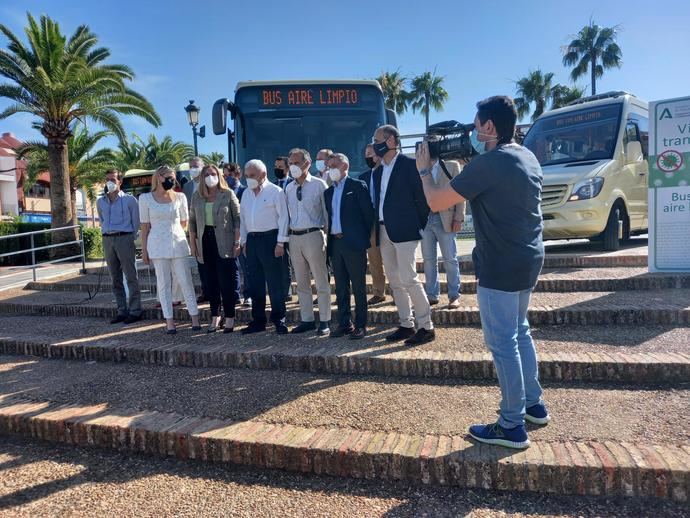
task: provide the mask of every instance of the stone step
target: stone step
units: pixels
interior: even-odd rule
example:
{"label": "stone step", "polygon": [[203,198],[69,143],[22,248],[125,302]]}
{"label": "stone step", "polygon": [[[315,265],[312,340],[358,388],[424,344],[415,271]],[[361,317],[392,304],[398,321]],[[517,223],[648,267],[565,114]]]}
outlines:
{"label": "stone step", "polygon": [[[609,291],[640,290],[682,288],[690,288],[690,275],[649,273],[645,268],[629,267],[631,268],[580,268],[548,269],[543,271],[534,290],[540,292]],[[97,286],[109,291],[113,288],[108,273],[99,275],[95,274],[71,276],[55,279],[28,283],[26,288],[33,290],[72,291],[92,292]],[[461,293],[470,294],[476,293],[478,281],[472,276],[461,276]],[[140,280],[142,289],[155,288],[155,276],[142,273]],[[443,273],[440,283],[441,293],[447,293],[449,288]],[[373,288],[371,276],[367,276],[367,292],[371,295]],[[199,276],[194,276],[195,285],[198,292],[200,288]],[[297,295],[296,283],[292,282],[292,294]],[[331,291],[335,290],[335,283],[331,279]],[[316,287],[312,282],[312,292],[316,294]],[[424,282],[425,277],[422,272],[420,279]],[[386,285],[386,292],[390,294],[390,288]]]}
{"label": "stone step", "polygon": [[[481,330],[475,327],[455,328],[437,327],[437,338],[434,342],[413,348],[385,342],[384,337],[390,329],[379,326],[370,329],[368,337],[356,343],[346,338],[335,339],[318,337],[313,333],[283,336],[266,333],[251,335],[194,332],[180,325],[179,335],[173,338],[166,334],[162,323],[141,322],[131,326],[110,326],[101,319],[81,317],[0,316],[0,328],[13,330],[11,334],[0,335],[0,353],[86,361],[121,362],[151,365],[272,370],[385,377],[493,380],[496,376],[491,356],[486,349]],[[658,326],[589,329],[579,326],[547,327],[531,330],[539,352],[540,380],[569,382],[589,382],[690,383],[690,328]]]}
{"label": "stone step", "polygon": [[186,369],[129,365],[115,365],[0,357],[4,383],[0,395],[0,433],[70,444],[206,462],[229,463],[347,477],[405,481],[423,484],[563,494],[654,497],[686,502],[690,493],[690,449],[684,427],[678,427],[678,418],[687,414],[690,391],[681,388],[640,390],[635,385],[613,389],[603,385],[596,390],[545,384],[545,394],[553,419],[547,427],[528,426],[532,445],[524,452],[476,444],[465,435],[468,424],[494,419],[500,393],[494,385],[429,382],[407,385],[336,376],[232,370]]}
{"label": "stone step", "polygon": [[[532,325],[552,325],[569,324],[592,325],[629,324],[662,324],[685,325],[690,324],[690,289],[608,292],[536,293],[532,296],[528,318]],[[88,297],[78,292],[58,292],[23,290],[7,290],[0,295],[0,313],[15,314],[38,314],[58,316],[82,316],[107,317],[115,314],[111,294],[102,290],[94,296]],[[475,294],[465,294],[460,298],[461,308],[454,310],[447,309],[447,298],[442,297],[441,304],[432,309],[432,320],[437,325],[480,325],[480,317]],[[396,326],[399,322],[397,309],[389,302],[369,307],[368,324],[385,324]],[[287,318],[289,322],[300,322],[299,305],[294,301],[287,305]],[[144,316],[149,319],[160,318],[160,311],[154,308],[155,302],[145,302]],[[251,315],[248,309],[242,308],[237,311],[238,321],[247,321]],[[188,319],[187,311],[176,307],[175,318],[183,320]],[[208,306],[201,307],[201,318],[206,322],[209,317]],[[332,297],[332,307],[336,303]]]}

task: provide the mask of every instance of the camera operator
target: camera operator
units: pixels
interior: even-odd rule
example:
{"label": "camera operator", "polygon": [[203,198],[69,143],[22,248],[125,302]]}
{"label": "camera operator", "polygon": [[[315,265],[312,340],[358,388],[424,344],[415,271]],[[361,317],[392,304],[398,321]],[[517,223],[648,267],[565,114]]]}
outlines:
{"label": "camera operator", "polygon": [[515,448],[526,448],[530,445],[525,426],[525,420],[537,424],[547,424],[550,418],[542,399],[542,389],[539,383],[537,359],[528,321],[528,307],[531,294],[543,265],[544,253],[542,238],[543,226],[540,207],[542,171],[533,153],[513,141],[517,116],[513,100],[505,96],[495,96],[479,102],[471,136],[475,150],[479,153],[450,184],[440,188],[434,185],[427,143],[422,144],[417,153],[417,164],[427,201],[433,211],[442,211],[467,199],[470,203],[475,224],[476,242],[473,257],[478,283],[478,300],[485,341],[492,354],[501,390],[500,418],[495,424],[471,426],[469,432],[472,437],[481,442]]}

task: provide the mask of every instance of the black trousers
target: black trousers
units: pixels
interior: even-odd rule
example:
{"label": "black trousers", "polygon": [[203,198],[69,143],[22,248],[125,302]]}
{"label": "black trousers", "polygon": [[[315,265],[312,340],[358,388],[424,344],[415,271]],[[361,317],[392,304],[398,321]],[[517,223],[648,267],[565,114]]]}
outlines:
{"label": "black trousers", "polygon": [[291,266],[289,254],[289,246],[287,242],[285,245],[285,252],[281,259],[282,277],[282,284],[284,292],[284,299],[291,295],[291,284],[292,280],[291,271]]}
{"label": "black trousers", "polygon": [[237,274],[237,262],[235,258],[224,258],[219,256],[214,228],[206,225],[202,239],[204,265],[204,274],[206,278],[206,289],[205,293],[208,298],[210,305],[211,316],[220,316],[220,306],[222,300],[225,318],[234,318],[236,301],[235,282]]}
{"label": "black trousers", "polygon": [[271,303],[270,321],[275,324],[285,324],[286,309],[285,304],[285,294],[283,282],[283,257],[275,258],[275,249],[277,242],[278,230],[265,233],[249,233],[246,244],[247,264],[249,276],[251,280],[250,287],[252,302],[252,320],[256,325],[266,325],[266,285],[268,285],[268,293]]}
{"label": "black trousers", "polygon": [[352,325],[351,299],[351,292],[354,296],[355,302],[355,318],[354,325],[358,328],[365,328],[367,320],[366,276],[367,264],[367,257],[366,250],[357,250],[350,248],[342,239],[330,238],[330,257],[334,275],[337,306],[337,319],[341,327],[348,327]]}

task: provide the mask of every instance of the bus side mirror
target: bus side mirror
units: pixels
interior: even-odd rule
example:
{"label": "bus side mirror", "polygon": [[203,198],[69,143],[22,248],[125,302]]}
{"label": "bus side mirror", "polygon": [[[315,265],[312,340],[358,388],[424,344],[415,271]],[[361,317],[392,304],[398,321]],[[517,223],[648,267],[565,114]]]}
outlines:
{"label": "bus side mirror", "polygon": [[228,107],[231,102],[227,99],[219,99],[214,103],[212,111],[212,117],[213,131],[215,135],[221,135],[226,133],[227,125],[227,117]]}
{"label": "bus side mirror", "polygon": [[638,141],[631,141],[626,144],[625,150],[626,158],[626,164],[632,164],[637,163],[643,161],[643,155],[641,143]]}
{"label": "bus side mirror", "polygon": [[386,122],[387,124],[395,126],[397,129],[397,117],[395,112],[391,109],[386,108]]}

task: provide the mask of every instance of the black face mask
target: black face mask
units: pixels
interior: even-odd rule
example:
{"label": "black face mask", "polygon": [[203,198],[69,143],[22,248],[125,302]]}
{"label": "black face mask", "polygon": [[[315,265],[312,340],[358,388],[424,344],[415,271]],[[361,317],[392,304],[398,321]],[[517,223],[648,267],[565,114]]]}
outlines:
{"label": "black face mask", "polygon": [[279,169],[278,168],[274,169],[274,171],[275,176],[279,179],[282,179],[286,177],[286,173],[284,169]]}
{"label": "black face mask", "polygon": [[376,155],[382,158],[384,157],[386,153],[390,150],[386,141],[381,142],[373,144],[373,149]]}
{"label": "black face mask", "polygon": [[374,169],[376,165],[375,159],[372,157],[365,157],[365,160],[367,165],[370,169]]}
{"label": "black face mask", "polygon": [[174,180],[171,178],[165,178],[162,183],[162,187],[167,191],[173,188],[174,184]]}

